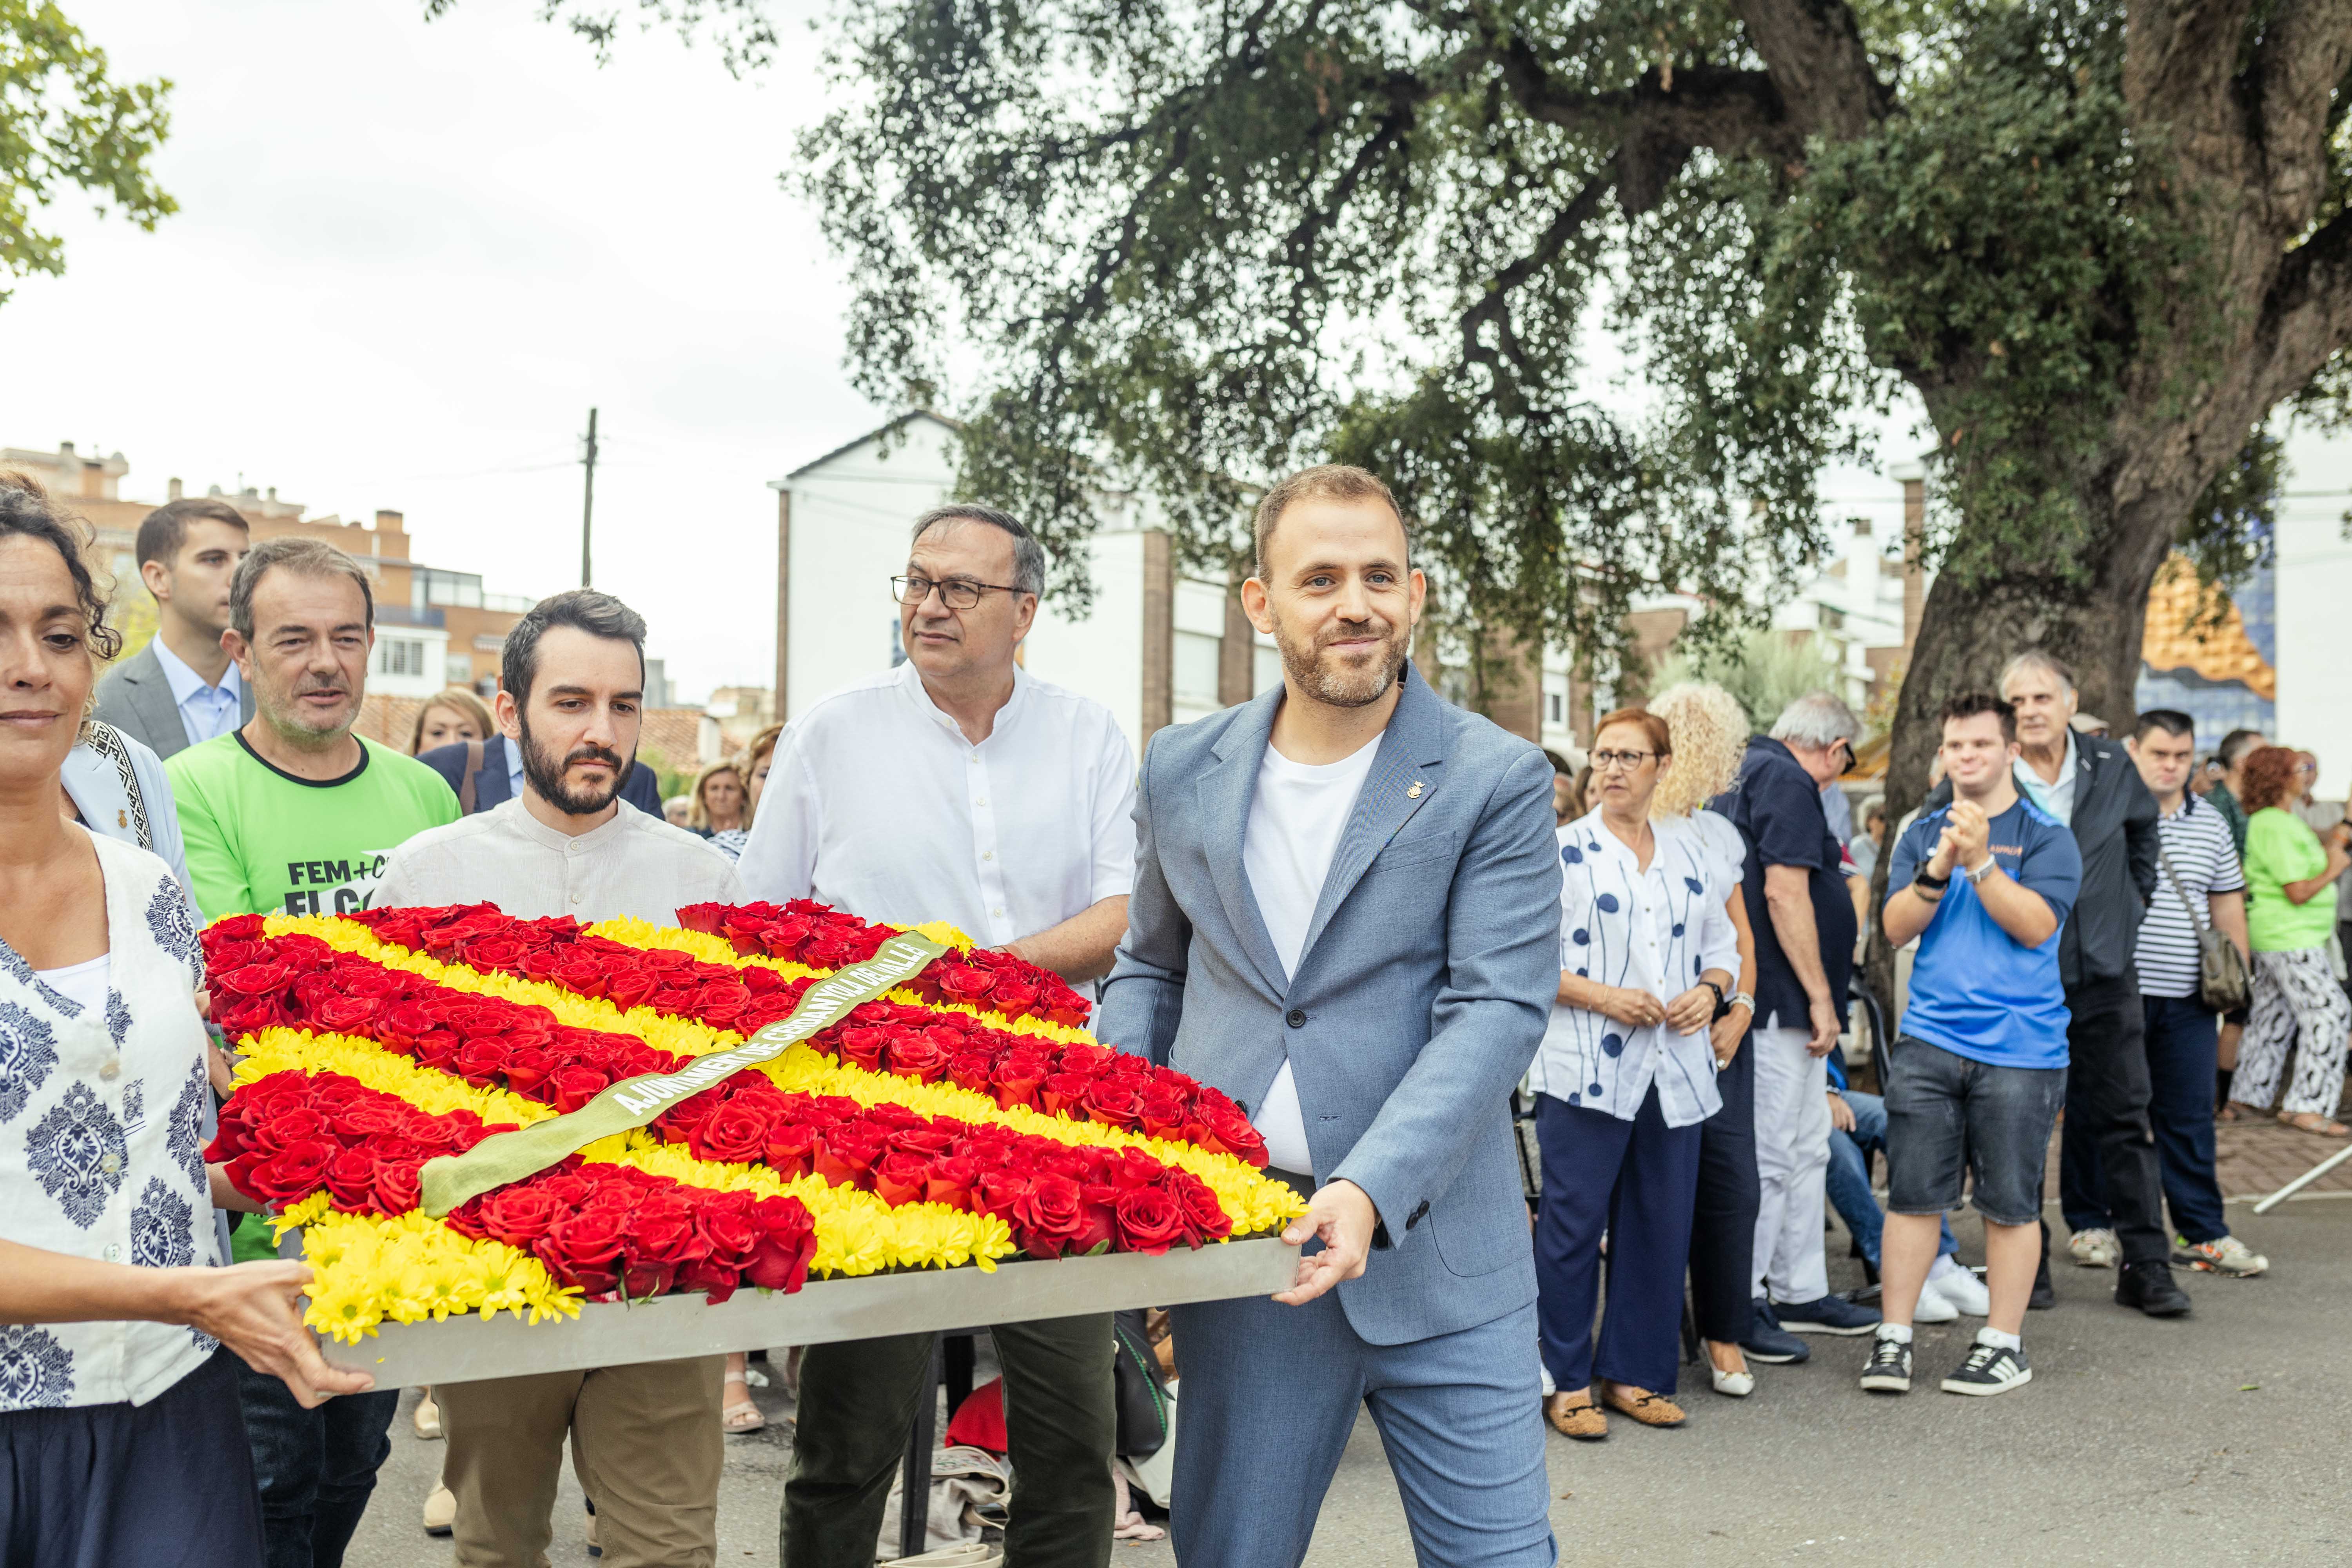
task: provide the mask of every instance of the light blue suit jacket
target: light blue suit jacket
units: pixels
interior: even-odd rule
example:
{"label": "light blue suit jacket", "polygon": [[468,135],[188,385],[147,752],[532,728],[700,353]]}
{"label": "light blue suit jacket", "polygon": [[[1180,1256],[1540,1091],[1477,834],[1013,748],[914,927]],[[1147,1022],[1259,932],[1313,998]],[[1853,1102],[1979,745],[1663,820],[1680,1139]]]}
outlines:
{"label": "light blue suit jacket", "polygon": [[1371,1196],[1382,1221],[1365,1277],[1338,1288],[1350,1325],[1365,1342],[1396,1345],[1492,1321],[1531,1302],[1537,1288],[1507,1103],[1541,1039],[1557,986],[1561,870],[1554,847],[1550,765],[1537,748],[1439,699],[1408,663],[1399,702],[1328,870],[1294,976],[1284,973],[1244,873],[1242,847],[1256,779],[1283,690],[1154,736],[1144,761],[1138,802],[1139,858],[1126,934],[1098,1010],[1097,1038],[1191,1073],[1255,1110],[1286,1058],[1291,1062],[1318,1181],[1349,1180]]}

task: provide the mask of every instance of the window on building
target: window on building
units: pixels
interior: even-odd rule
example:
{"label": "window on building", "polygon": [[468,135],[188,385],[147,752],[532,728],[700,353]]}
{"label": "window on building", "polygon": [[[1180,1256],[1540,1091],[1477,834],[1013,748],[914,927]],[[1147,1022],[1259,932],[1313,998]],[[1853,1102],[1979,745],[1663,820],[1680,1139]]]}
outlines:
{"label": "window on building", "polygon": [[1213,709],[1216,707],[1222,638],[1200,633],[1179,631],[1173,634],[1173,700],[1179,703]]}
{"label": "window on building", "polygon": [[1547,694],[1547,706],[1548,722],[1555,726],[1564,723],[1565,709],[1565,699],[1562,693],[1554,691]]}
{"label": "window on building", "polygon": [[468,686],[474,678],[473,660],[470,655],[463,654],[447,655],[445,663],[445,680],[451,686]]}
{"label": "window on building", "polygon": [[425,644],[420,639],[384,637],[378,641],[378,673],[393,676],[421,676],[425,673]]}

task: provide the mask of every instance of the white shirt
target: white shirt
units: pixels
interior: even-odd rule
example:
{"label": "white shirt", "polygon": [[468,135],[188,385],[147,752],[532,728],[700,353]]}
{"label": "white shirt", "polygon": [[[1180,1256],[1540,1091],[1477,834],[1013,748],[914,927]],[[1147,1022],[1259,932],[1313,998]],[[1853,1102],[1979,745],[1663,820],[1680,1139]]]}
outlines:
{"label": "white shirt", "polygon": [[218,685],[208,685],[199,674],[172,651],[159,633],[150,643],[173,694],[189,746],[199,744],[237,728],[241,721],[242,679],[234,660],[228,664]]}
{"label": "white shirt", "polygon": [[623,799],[613,820],[577,837],[564,835],[533,818],[520,797],[414,837],[391,852],[373,902],[375,907],[434,906],[488,900],[512,918],[533,919],[569,915],[584,922],[625,916],[675,927],[679,907],[704,902],[736,904],[750,901],[733,867],[695,836],[638,810]]}
{"label": "white shirt", "polygon": [[[89,963],[38,973],[0,942],[0,1232],[13,1241],[68,1256],[155,1268],[223,1262],[202,1157],[204,1120],[211,1106],[205,1074],[205,1029],[192,1003],[202,963],[195,922],[178,883],[154,855],[110,837],[92,835],[104,883],[110,952]],[[0,1326],[0,1410],[149,1403],[203,1363],[219,1345],[189,1327],[152,1322],[94,1321]]]}
{"label": "white shirt", "polygon": [[[2180,807],[2168,814],[2159,809],[2159,886],[2146,912],[2137,938],[2134,964],[2142,995],[2181,998],[2196,995],[2200,987],[2199,933],[2210,924],[2210,896],[2243,890],[2245,883],[2233,839],[2217,807],[2185,792]],[[2173,873],[2178,872],[2185,889],[2175,882]]]}
{"label": "white shirt", "polygon": [[[1563,971],[1613,987],[1643,990],[1666,1003],[1691,988],[1706,970],[1738,973],[1737,933],[1725,906],[1735,886],[1721,879],[1723,861],[1699,826],[1685,818],[1653,818],[1654,849],[1646,872],[1638,866],[1633,851],[1604,826],[1598,809],[1555,831],[1563,864],[1561,964]],[[1539,1092],[1626,1121],[1633,1120],[1654,1083],[1665,1125],[1677,1128],[1701,1121],[1722,1108],[1709,1033],[1705,1027],[1686,1037],[1663,1023],[1635,1029],[1595,1011],[1555,1005],[1529,1079]]]}
{"label": "white shirt", "polygon": [[1101,900],[1131,892],[1135,870],[1135,757],[1108,708],[1015,669],[1013,689],[987,738],[975,746],[929,697],[912,661],[831,694],[789,725],[780,739],[739,870],[753,898],[778,902],[810,897],[864,919],[904,925],[946,920],[987,946],[1000,946],[1061,923]]}
{"label": "white shirt", "polygon": [[2069,727],[2065,734],[2065,745],[2056,782],[2046,782],[2021,754],[2012,762],[2013,775],[2020,789],[2034,805],[2063,826],[2071,826],[2072,809],[2074,802],[2079,764],[2074,731]]}
{"label": "white shirt", "polygon": [[[1269,742],[1260,763],[1244,834],[1243,858],[1244,874],[1286,977],[1295,973],[1333,856],[1378,752],[1380,735],[1354,753],[1332,764],[1305,765],[1284,757]],[[1266,1143],[1269,1165],[1308,1176],[1315,1172],[1292,1068],[1286,1058],[1252,1121]]]}

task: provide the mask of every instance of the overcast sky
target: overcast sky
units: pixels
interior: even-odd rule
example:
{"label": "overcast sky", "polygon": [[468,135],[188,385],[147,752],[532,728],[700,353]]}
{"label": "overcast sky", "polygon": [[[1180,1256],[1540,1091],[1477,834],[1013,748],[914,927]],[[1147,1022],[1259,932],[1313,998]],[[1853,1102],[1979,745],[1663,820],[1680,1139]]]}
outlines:
{"label": "overcast sky", "polygon": [[739,83],[710,48],[630,27],[607,68],[526,0],[467,0],[432,24],[414,0],[72,0],[67,11],[110,56],[117,79],[170,77],[173,124],[159,174],[183,208],[151,235],[71,201],[48,216],[68,237],[66,276],[25,280],[0,311],[0,446],[120,449],[131,463],[124,495],[160,500],[174,475],[195,493],[244,481],[346,518],[402,510],[419,561],[482,574],[490,591],[540,595],[577,584],[581,488],[576,437],[595,403],[605,444],[597,476],[596,580],[647,614],[655,652],[687,692],[772,679],[774,497],[763,484],[878,420],[845,383],[837,321],[847,292],[808,211],[779,187],[796,129],[818,112],[815,39],[793,20],[776,64]]}

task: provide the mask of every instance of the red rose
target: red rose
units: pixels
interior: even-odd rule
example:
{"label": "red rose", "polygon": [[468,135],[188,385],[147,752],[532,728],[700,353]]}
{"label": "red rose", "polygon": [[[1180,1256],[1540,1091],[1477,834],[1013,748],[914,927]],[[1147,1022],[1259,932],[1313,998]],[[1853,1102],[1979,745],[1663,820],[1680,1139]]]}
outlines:
{"label": "red rose", "polygon": [[1055,1073],[1045,1079],[1037,1096],[1037,1108],[1050,1114],[1083,1115],[1083,1101],[1093,1080],[1081,1074]]}
{"label": "red rose", "polygon": [[690,1205],[675,1192],[648,1197],[630,1216],[624,1230],[625,1284],[632,1300],[667,1292],[677,1269],[708,1254],[709,1243],[696,1225]]}
{"label": "red rose", "polygon": [[988,999],[989,1005],[1009,1016],[1019,1017],[1026,1016],[1037,1002],[1040,993],[1036,986],[1009,976],[1000,976],[992,987]]}
{"label": "red rose", "polygon": [[1148,1152],[1132,1148],[1123,1148],[1112,1153],[1105,1163],[1105,1179],[1121,1189],[1159,1186],[1170,1169]]}
{"label": "red rose", "polygon": [[326,1163],[323,1181],[331,1195],[331,1205],[341,1213],[362,1213],[373,1210],[378,1162],[375,1155],[363,1149],[346,1149]]}
{"label": "red rose", "polygon": [[881,1156],[885,1147],[883,1133],[868,1124],[853,1121],[824,1129],[814,1155],[814,1169],[832,1185],[866,1185],[873,1162]]}
{"label": "red rose", "polygon": [[882,1157],[873,1168],[873,1191],[887,1204],[894,1205],[922,1201],[926,1195],[929,1160],[925,1154],[904,1150],[894,1150]]}
{"label": "red rose", "polygon": [[875,1026],[845,1026],[838,1031],[838,1053],[841,1060],[847,1064],[869,1070],[878,1070],[882,1052],[889,1043],[888,1030]]}
{"label": "red rose", "polygon": [[1014,1204],[1009,1219],[1021,1249],[1035,1258],[1052,1258],[1060,1257],[1069,1243],[1086,1226],[1081,1184],[1066,1177],[1048,1173],[1036,1177]]}
{"label": "red rose", "polygon": [[282,962],[245,965],[213,976],[212,984],[216,988],[238,994],[259,996],[274,995],[287,988],[293,976],[293,970]]}
{"label": "red rose", "polygon": [[1161,1189],[1138,1188],[1121,1192],[1116,1203],[1119,1251],[1162,1254],[1191,1227],[1184,1205]]}
{"label": "red rose", "polygon": [[326,1168],[342,1151],[332,1140],[316,1136],[284,1147],[250,1169],[248,1194],[268,1203],[282,1204],[309,1196],[324,1185]]}
{"label": "red rose", "polygon": [[223,917],[206,929],[204,934],[205,940],[249,940],[261,937],[265,930],[265,918],[257,913]]}
{"label": "red rose", "polygon": [[701,1121],[688,1137],[688,1147],[697,1158],[726,1163],[750,1163],[761,1159],[769,1143],[770,1117],[759,1110],[749,1096],[729,1100]]}
{"label": "red rose", "polygon": [[1170,1183],[1171,1191],[1181,1202],[1185,1215],[1191,1225],[1206,1240],[1222,1240],[1232,1235],[1232,1222],[1223,1210],[1213,1190],[1203,1182],[1187,1173],[1172,1173]]}
{"label": "red rose", "polygon": [[398,1160],[383,1159],[377,1163],[374,1184],[374,1203],[379,1212],[391,1217],[411,1212],[421,1204],[421,1160],[412,1153]]}
{"label": "red rose", "polygon": [[984,968],[942,961],[933,966],[925,977],[935,984],[939,992],[953,1001],[968,1004],[976,1004],[987,996],[995,983],[995,975]]}
{"label": "red rose", "polygon": [[969,1048],[953,1056],[946,1066],[945,1078],[961,1087],[979,1093],[992,1093],[991,1078],[993,1067],[992,1054],[987,1048]]}
{"label": "red rose", "polygon": [[365,1030],[376,1016],[380,1004],[373,998],[345,994],[329,996],[316,1005],[311,1011],[312,1021],[322,1028],[333,1032],[348,1034]]}
{"label": "red rose", "polygon": [[537,1091],[556,1068],[556,1058],[545,1048],[523,1045],[509,1051],[504,1066],[504,1076],[509,1088],[519,1094],[536,1099]]}
{"label": "red rose", "polygon": [[546,1181],[529,1181],[495,1190],[479,1199],[478,1222],[485,1234],[509,1246],[529,1250],[551,1230],[568,1207]]}
{"label": "red rose", "polygon": [[337,1117],[337,1131],[346,1137],[356,1136],[362,1139],[373,1139],[395,1132],[404,1124],[408,1108],[390,1095],[372,1095],[343,1109]]}
{"label": "red rose", "polygon": [[611,1300],[619,1285],[617,1264],[622,1252],[624,1215],[609,1209],[583,1208],[561,1215],[531,1248],[561,1283],[580,1287],[591,1300]]}
{"label": "red rose", "polygon": [[1141,1079],[1139,1076],[1108,1075],[1094,1079],[1083,1095],[1083,1110],[1093,1121],[1120,1127],[1132,1127],[1137,1121],[1141,1099]]}
{"label": "red rose", "polygon": [[469,1041],[457,1051],[453,1060],[454,1071],[476,1087],[490,1087],[502,1078],[508,1048],[502,1041],[491,1038],[478,1038]]}
{"label": "red rose", "polygon": [[487,937],[469,942],[464,948],[464,963],[472,968],[501,972],[512,972],[523,953],[522,943],[507,937]]}
{"label": "red rose", "polygon": [[[734,1271],[756,1250],[762,1232],[752,1215],[752,1194],[746,1193],[710,1194],[710,1200],[696,1205],[695,1218],[706,1245],[709,1262]],[[740,1197],[740,1202],[715,1201]]]}
{"label": "red rose", "polygon": [[1189,1108],[1183,1097],[1164,1089],[1155,1089],[1145,1092],[1140,1100],[1137,1126],[1148,1136],[1173,1140],[1181,1139],[1188,1119]]}
{"label": "red rose", "polygon": [[997,1062],[992,1075],[992,1082],[1000,1109],[1034,1103],[1040,1088],[1050,1074],[1046,1058],[1042,1051],[1018,1049],[1009,1052]]}
{"label": "red rose", "polygon": [[948,1054],[927,1034],[903,1035],[892,1041],[887,1050],[887,1069],[894,1074],[916,1079],[925,1083],[936,1082],[948,1065]]}
{"label": "red rose", "polygon": [[1266,1158],[1263,1139],[1236,1105],[1224,1096],[1203,1094],[1195,1112],[1208,1133],[1207,1147],[1230,1153],[1254,1165],[1264,1166]]}
{"label": "red rose", "polygon": [[1083,1043],[1075,1043],[1063,1047],[1058,1054],[1057,1069],[1065,1073],[1075,1073],[1092,1078],[1108,1071],[1120,1061],[1123,1054],[1108,1047]]}
{"label": "red rose", "polygon": [[1116,1206],[1121,1189],[1105,1183],[1082,1183],[1081,1186],[1083,1226],[1068,1244],[1067,1250],[1074,1255],[1089,1256],[1111,1250],[1118,1232]]}
{"label": "red rose", "polygon": [[1013,1224],[1018,1207],[1027,1198],[1034,1181],[1028,1173],[1007,1167],[982,1171],[975,1188],[975,1194],[982,1210]]}
{"label": "red rose", "polygon": [[810,1170],[819,1136],[818,1129],[806,1124],[779,1124],[769,1127],[764,1152],[765,1163],[780,1175],[789,1180],[805,1173]]}
{"label": "red rose", "polygon": [[978,1168],[973,1161],[964,1155],[946,1155],[928,1161],[923,1197],[925,1201],[967,1209],[972,1206],[974,1186],[979,1178]]}
{"label": "red rose", "polygon": [[815,1247],[813,1222],[805,1206],[796,1198],[775,1196],[761,1199],[753,1208],[751,1218],[761,1233],[759,1241],[743,1263],[743,1279],[758,1288],[791,1292],[800,1289]]}
{"label": "red rose", "polygon": [[412,1043],[413,1056],[420,1064],[445,1071],[464,1042],[450,1029],[436,1027],[416,1037]]}
{"label": "red rose", "polygon": [[678,923],[682,929],[708,934],[718,934],[721,919],[728,913],[728,906],[715,903],[705,903],[681,907],[676,911]]}
{"label": "red rose", "polygon": [[611,1079],[603,1069],[584,1063],[575,1063],[557,1069],[548,1081],[553,1091],[553,1103],[559,1110],[567,1113],[579,1110],[610,1084]]}
{"label": "red rose", "polygon": [[585,959],[573,959],[559,965],[551,977],[554,983],[573,993],[592,997],[601,997],[604,994],[608,972],[604,966]]}
{"label": "red rose", "polygon": [[659,981],[652,972],[640,969],[615,969],[607,981],[605,998],[624,1012],[646,1004],[652,997]]}

